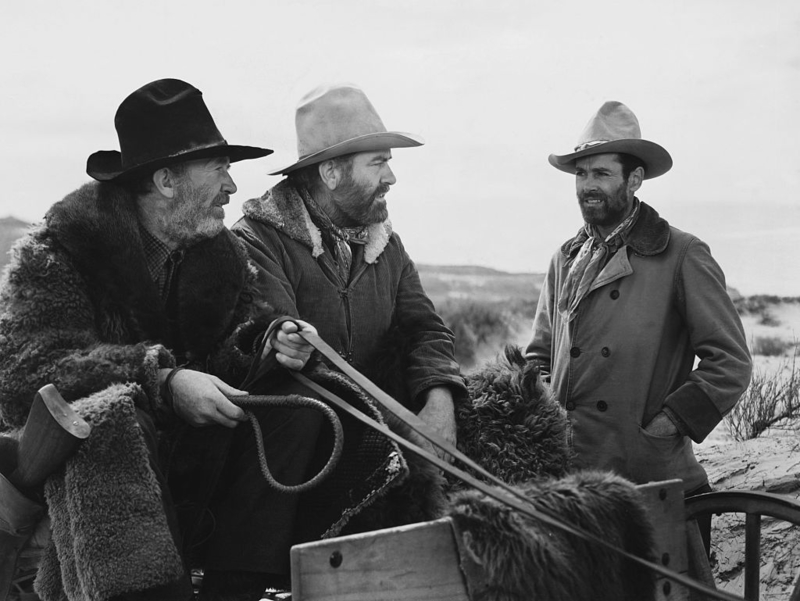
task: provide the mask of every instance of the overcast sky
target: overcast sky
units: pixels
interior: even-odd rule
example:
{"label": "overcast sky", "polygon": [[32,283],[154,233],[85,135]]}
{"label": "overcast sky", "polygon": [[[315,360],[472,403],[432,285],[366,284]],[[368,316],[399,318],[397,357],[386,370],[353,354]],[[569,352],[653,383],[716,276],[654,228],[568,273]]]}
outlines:
{"label": "overcast sky", "polygon": [[199,88],[228,143],[273,147],[275,155],[234,165],[232,173],[240,189],[226,211],[229,225],[239,217],[242,202],[280,181],[266,172],[295,158],[294,111],[300,96],[321,83],[354,82],[364,89],[389,129],[412,132],[428,141],[424,147],[395,150],[392,165],[398,180],[388,197],[392,221],[413,258],[420,263],[473,264],[520,272],[544,272],[552,252],[581,225],[572,177],[548,166],[547,155],[569,153],[589,118],[605,100],[621,100],[638,115],[644,137],[665,146],[675,161],[667,175],[645,182],[639,194],[673,224],[708,241],[733,286],[746,294],[800,295],[800,3],[795,0],[588,1],[490,0],[262,0],[214,2],[206,0],[72,0],[68,2],[4,2],[0,107],[0,173],[3,182],[0,213],[31,221],[41,219],[49,206],[85,181],[86,156],[99,149],[119,149],[112,117],[123,98],[143,84],[164,77],[182,78]]}

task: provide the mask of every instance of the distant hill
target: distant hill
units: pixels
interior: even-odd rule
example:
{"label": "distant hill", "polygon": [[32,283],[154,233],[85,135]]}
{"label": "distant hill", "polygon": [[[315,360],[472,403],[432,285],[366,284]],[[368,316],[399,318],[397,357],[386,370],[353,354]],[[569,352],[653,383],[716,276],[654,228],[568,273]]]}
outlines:
{"label": "distant hill", "polygon": [[533,302],[537,300],[544,274],[526,273],[511,273],[480,266],[441,266],[418,263],[417,267],[425,291],[437,306],[446,301],[467,301],[495,303],[500,302]]}
{"label": "distant hill", "polygon": [[15,241],[28,231],[30,224],[14,217],[9,216],[0,219],[0,271],[7,264],[10,258],[8,253]]}

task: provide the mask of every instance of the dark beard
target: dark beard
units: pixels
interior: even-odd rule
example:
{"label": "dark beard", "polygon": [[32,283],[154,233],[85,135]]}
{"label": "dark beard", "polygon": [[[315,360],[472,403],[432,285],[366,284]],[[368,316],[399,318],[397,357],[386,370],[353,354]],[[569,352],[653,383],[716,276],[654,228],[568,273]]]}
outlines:
{"label": "dark beard", "polygon": [[339,225],[346,226],[363,226],[385,221],[388,216],[388,212],[384,206],[381,210],[376,210],[376,201],[379,196],[387,194],[391,186],[387,184],[380,184],[368,198],[368,202],[359,203],[358,199],[366,196],[363,188],[351,179],[345,183],[341,193],[344,200],[337,204],[336,217],[333,221]]}
{"label": "dark beard", "polygon": [[[625,198],[625,190],[620,189],[614,199],[600,191],[589,193],[578,193],[579,205],[585,222],[591,225],[608,227],[619,223],[626,217],[629,207],[626,201],[621,204],[613,203],[613,200],[619,200]],[[603,200],[602,204],[595,206],[586,204],[586,198],[593,198]]]}

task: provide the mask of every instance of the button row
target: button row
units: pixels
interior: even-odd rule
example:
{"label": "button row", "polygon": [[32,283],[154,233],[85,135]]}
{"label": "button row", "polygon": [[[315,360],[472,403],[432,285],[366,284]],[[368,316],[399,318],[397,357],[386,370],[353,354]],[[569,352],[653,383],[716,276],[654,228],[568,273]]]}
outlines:
{"label": "button row", "polygon": [[[569,353],[572,358],[576,358],[580,356],[584,352],[579,347],[575,346],[576,347],[571,347]],[[611,354],[611,350],[607,347],[603,347],[600,352],[602,356],[608,358]]]}
{"label": "button row", "polygon": [[[596,402],[596,407],[598,411],[603,412],[607,411],[608,405],[606,401],[601,400]],[[569,411],[573,411],[576,407],[576,403],[572,401],[568,401],[565,405],[565,408]]]}

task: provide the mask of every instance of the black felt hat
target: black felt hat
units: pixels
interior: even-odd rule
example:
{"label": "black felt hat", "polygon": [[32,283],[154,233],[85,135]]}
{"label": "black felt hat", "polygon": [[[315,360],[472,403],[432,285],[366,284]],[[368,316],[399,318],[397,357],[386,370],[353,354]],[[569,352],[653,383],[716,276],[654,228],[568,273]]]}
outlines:
{"label": "black felt hat", "polygon": [[227,155],[231,163],[270,155],[272,150],[258,147],[229,145],[219,131],[204,102],[200,91],[186,82],[175,79],[163,79],[149,83],[130,94],[121,104],[115,116],[115,124],[121,151],[98,151],[89,156],[87,163],[87,173],[96,180],[109,181],[126,178],[179,162]]}

